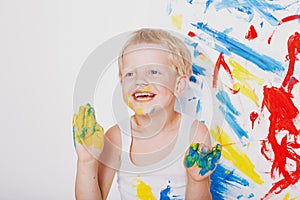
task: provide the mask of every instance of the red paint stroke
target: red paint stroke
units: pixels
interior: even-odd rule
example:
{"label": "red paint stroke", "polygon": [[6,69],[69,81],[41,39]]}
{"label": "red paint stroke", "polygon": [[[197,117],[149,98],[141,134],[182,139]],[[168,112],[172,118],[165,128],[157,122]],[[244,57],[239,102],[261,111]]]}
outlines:
{"label": "red paint stroke", "polygon": [[[263,91],[264,96],[261,109],[263,110],[264,106],[267,108],[270,113],[269,120],[270,122],[268,135],[266,140],[262,142],[261,153],[268,161],[272,161],[271,174],[271,178],[282,178],[276,181],[268,192],[262,199],[266,199],[276,194],[280,193],[285,189],[297,183],[300,179],[300,156],[296,150],[300,149],[300,145],[297,141],[300,134],[300,130],[297,129],[294,120],[299,114],[299,110],[292,101],[293,95],[292,97],[291,91],[293,87],[298,81],[291,78],[294,72],[294,65],[296,60],[296,56],[300,51],[300,35],[296,32],[295,34],[289,37],[288,44],[289,69],[280,88],[274,87],[269,87],[264,86]],[[274,156],[272,159],[266,154],[271,151],[267,147],[266,143],[270,143]],[[281,132],[281,133],[285,133],[281,141],[276,139],[276,135]],[[295,169],[288,168],[288,161],[294,163]],[[288,92],[285,87],[288,83]]]}
{"label": "red paint stroke", "polygon": [[230,92],[230,93],[235,94],[237,94],[240,90],[240,88],[236,89],[236,90],[232,88],[229,88],[228,86],[228,88]]}
{"label": "red paint stroke", "polygon": [[249,40],[253,40],[253,39],[257,38],[258,35],[256,30],[255,29],[253,25],[251,25],[246,36],[244,37]]}
{"label": "red paint stroke", "polygon": [[190,31],[188,32],[188,36],[193,37],[197,36],[196,35],[194,32]]}
{"label": "red paint stroke", "polygon": [[295,62],[297,58],[296,56],[300,51],[300,34],[297,32],[295,32],[295,34],[289,37],[288,42],[288,54],[287,59],[288,57],[289,61],[288,71],[284,80],[282,84],[283,87],[286,87],[289,82],[291,77],[294,72],[294,68]]}
{"label": "red paint stroke", "polygon": [[[299,14],[297,15],[291,15],[286,17],[282,19],[281,19],[276,28],[280,26],[282,24],[293,20],[300,19],[300,15]],[[271,35],[268,39],[268,43],[269,45],[274,34],[276,29],[274,30],[273,31]]]}
{"label": "red paint stroke", "polygon": [[298,80],[294,77],[291,77],[288,85],[288,93],[292,93],[291,92],[295,84],[296,84],[300,81]]}
{"label": "red paint stroke", "polygon": [[258,113],[254,111],[250,113],[250,119],[252,123],[252,130],[254,127],[254,123],[255,121],[258,117]]}
{"label": "red paint stroke", "polygon": [[221,64],[225,70],[231,77],[231,79],[233,79],[232,74],[232,73],[229,67],[225,61],[224,57],[222,53],[220,53],[220,54],[215,65],[215,67],[213,77],[213,88],[216,88],[218,79],[218,75],[220,68]]}

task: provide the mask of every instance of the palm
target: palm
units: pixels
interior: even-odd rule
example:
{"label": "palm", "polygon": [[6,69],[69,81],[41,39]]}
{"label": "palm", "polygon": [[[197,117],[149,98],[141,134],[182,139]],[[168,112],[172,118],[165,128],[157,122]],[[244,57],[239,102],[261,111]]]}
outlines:
{"label": "palm", "polygon": [[79,159],[87,161],[96,158],[98,158],[102,151],[103,147],[103,133],[104,131],[102,127],[96,122],[94,109],[88,104],[85,106],[80,106],[80,109],[78,114],[74,114],[73,119],[73,128],[74,142],[76,149],[77,154]]}
{"label": "palm", "polygon": [[206,147],[204,144],[195,143],[197,144],[191,144],[189,149],[185,157],[185,159],[184,163],[188,173],[194,180],[199,180],[203,178],[205,176],[211,174],[211,173],[215,168],[221,156],[221,145],[217,144],[215,147],[211,148]]}

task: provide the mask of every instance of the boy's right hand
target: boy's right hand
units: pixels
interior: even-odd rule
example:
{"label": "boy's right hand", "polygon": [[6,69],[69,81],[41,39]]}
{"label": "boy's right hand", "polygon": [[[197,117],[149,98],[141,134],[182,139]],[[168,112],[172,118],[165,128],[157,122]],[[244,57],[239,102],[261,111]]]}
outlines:
{"label": "boy's right hand", "polygon": [[103,149],[104,131],[102,127],[96,122],[94,109],[88,104],[85,106],[80,106],[79,114],[74,114],[72,123],[73,127],[74,146],[75,146],[79,162],[88,162],[97,159],[100,155]]}

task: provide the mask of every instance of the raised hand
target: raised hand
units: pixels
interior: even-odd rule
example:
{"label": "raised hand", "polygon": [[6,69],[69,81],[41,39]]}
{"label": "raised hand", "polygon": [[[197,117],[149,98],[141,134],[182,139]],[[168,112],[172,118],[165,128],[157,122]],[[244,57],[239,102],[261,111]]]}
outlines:
{"label": "raised hand", "polygon": [[212,148],[208,148],[203,144],[195,143],[190,145],[189,149],[185,157],[184,162],[185,167],[188,168],[188,173],[196,180],[202,179],[201,178],[201,177],[206,175],[207,173],[211,171],[211,172],[215,169],[216,165],[219,160],[221,156],[221,146],[222,145],[218,144]]}
{"label": "raised hand", "polygon": [[80,106],[79,113],[73,115],[73,122],[72,120],[73,127],[73,131],[74,143],[79,159],[85,160],[90,160],[94,158],[98,158],[102,151],[103,147],[104,130],[103,129],[96,121],[94,108],[91,107],[90,104],[88,104],[84,106]]}

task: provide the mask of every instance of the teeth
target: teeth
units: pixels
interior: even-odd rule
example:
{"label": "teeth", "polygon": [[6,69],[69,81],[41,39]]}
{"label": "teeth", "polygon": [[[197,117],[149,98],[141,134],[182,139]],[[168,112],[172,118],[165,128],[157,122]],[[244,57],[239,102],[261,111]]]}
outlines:
{"label": "teeth", "polygon": [[154,94],[148,93],[142,92],[144,93],[136,93],[133,95],[137,98],[138,97],[150,97],[154,96]]}

